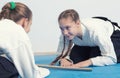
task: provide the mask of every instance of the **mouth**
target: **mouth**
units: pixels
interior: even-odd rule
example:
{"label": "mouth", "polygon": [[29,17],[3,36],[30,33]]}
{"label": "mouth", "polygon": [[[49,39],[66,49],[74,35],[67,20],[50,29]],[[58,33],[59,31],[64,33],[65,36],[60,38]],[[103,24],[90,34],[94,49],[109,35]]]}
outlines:
{"label": "mouth", "polygon": [[69,35],[70,36],[65,36],[67,39],[72,40],[73,38],[73,37]]}

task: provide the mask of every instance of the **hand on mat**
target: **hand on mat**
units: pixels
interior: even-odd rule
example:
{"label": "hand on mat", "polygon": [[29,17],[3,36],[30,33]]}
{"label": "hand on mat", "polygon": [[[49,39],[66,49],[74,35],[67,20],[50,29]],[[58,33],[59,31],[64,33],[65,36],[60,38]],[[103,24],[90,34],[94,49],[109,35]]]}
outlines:
{"label": "hand on mat", "polygon": [[70,65],[74,64],[65,58],[62,58],[60,61],[60,66],[66,67],[67,66],[72,66]]}
{"label": "hand on mat", "polygon": [[77,64],[73,64],[69,66],[66,67],[73,68],[78,68],[83,67],[87,67],[91,65],[92,65],[92,63],[90,59],[80,62],[76,63]]}
{"label": "hand on mat", "polygon": [[74,64],[70,66],[66,66],[69,68],[79,68],[81,67],[77,64]]}

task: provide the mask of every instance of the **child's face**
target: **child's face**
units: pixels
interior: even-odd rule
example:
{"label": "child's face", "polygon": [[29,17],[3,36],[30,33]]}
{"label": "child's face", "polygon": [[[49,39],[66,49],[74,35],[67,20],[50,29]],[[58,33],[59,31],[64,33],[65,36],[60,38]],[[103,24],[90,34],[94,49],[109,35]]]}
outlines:
{"label": "child's face", "polygon": [[79,29],[80,23],[79,21],[76,22],[71,19],[71,17],[67,17],[69,18],[63,18],[59,20],[59,24],[61,31],[64,36],[70,40],[71,40],[76,36],[77,36],[79,32],[78,33]]}

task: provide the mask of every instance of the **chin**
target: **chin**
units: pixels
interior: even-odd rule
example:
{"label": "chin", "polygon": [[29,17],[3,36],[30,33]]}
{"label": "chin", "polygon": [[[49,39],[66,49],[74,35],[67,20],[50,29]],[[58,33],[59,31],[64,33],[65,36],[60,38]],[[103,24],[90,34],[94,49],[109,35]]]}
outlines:
{"label": "chin", "polygon": [[69,41],[70,40],[71,40],[75,37],[67,37]]}

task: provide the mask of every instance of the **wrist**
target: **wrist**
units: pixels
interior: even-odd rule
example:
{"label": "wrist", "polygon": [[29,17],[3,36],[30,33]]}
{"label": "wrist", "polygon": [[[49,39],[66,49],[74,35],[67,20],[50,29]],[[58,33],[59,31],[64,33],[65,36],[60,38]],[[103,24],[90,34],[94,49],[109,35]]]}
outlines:
{"label": "wrist", "polygon": [[92,65],[92,61],[89,59],[75,64],[77,67],[87,67]]}

